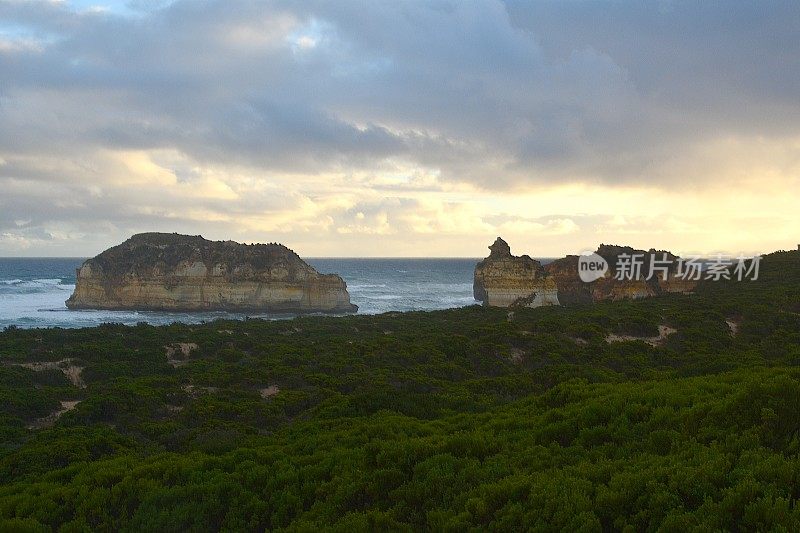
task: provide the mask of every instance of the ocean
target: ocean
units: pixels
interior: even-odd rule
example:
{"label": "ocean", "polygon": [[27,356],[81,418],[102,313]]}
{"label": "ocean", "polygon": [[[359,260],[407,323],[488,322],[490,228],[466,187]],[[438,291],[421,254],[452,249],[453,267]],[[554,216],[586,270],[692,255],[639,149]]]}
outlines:
{"label": "ocean", "polygon": [[[220,312],[198,313],[184,313],[120,311],[68,310],[64,303],[74,289],[76,268],[85,260],[81,258],[0,258],[0,328],[14,326],[27,328],[38,327],[60,327],[67,328],[88,327],[110,322],[129,324],[144,322],[155,324],[166,324],[176,322],[194,323],[224,318],[258,317],[280,319],[291,315],[275,315],[239,314]],[[460,307],[477,304],[472,295],[473,270],[479,259],[427,259],[319,258],[306,261],[322,273],[338,273],[346,281],[352,302],[359,306],[359,314],[375,314],[393,311],[432,310]]]}

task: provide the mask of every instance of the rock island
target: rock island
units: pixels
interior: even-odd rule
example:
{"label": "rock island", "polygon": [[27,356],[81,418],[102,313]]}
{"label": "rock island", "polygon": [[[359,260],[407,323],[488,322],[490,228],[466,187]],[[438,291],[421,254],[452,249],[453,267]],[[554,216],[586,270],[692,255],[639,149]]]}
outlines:
{"label": "rock island", "polygon": [[198,236],[163,233],[141,233],[85,262],[78,270],[75,291],[65,303],[69,309],[191,311],[274,312],[309,313],[317,312],[332,313],[356,312],[357,306],[351,303],[345,281],[339,275],[319,273],[288,248],[280,244],[242,244],[232,241],[210,241]]}

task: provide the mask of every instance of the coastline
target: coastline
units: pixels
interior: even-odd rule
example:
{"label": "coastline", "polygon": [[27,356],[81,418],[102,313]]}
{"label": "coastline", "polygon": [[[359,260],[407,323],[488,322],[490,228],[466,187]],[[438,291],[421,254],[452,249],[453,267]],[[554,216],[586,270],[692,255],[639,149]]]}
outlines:
{"label": "coastline", "polygon": [[[82,259],[47,259],[0,260],[0,329],[13,324],[19,327],[84,327],[109,322],[120,322],[133,325],[141,321],[156,324],[179,322],[193,323],[218,319],[243,319],[249,316],[280,320],[296,316],[282,313],[266,314],[259,310],[251,313],[199,312],[188,313],[137,311],[69,311],[63,303],[74,289],[75,269],[82,263]],[[390,311],[423,310],[454,308],[475,304],[472,294],[472,279],[475,260],[470,258],[399,259],[345,258],[323,259],[309,259],[310,264],[322,272],[342,272],[354,304],[359,306],[358,314],[377,314]],[[19,282],[16,286],[9,284],[15,280]]]}

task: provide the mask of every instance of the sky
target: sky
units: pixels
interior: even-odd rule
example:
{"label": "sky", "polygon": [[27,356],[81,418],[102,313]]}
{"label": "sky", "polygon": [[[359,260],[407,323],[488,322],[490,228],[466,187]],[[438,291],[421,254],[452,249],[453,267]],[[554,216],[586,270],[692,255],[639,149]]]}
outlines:
{"label": "sky", "polygon": [[134,0],[128,1],[0,0],[0,256],[92,256],[140,231],[196,233],[211,239],[284,243],[303,256],[482,257],[496,236],[504,236],[515,253],[550,258],[596,248],[601,243],[670,250],[680,254],[750,254],[797,247],[800,235],[800,2],[788,1],[611,1],[593,0],[347,1]]}

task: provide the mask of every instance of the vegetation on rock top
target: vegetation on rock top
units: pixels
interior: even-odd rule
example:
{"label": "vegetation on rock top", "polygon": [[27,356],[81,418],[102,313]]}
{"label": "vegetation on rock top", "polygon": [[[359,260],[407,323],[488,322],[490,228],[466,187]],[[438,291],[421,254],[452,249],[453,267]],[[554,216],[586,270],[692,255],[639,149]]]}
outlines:
{"label": "vegetation on rock top", "polygon": [[87,262],[101,266],[104,275],[110,279],[120,279],[131,273],[138,273],[146,277],[156,265],[167,271],[174,270],[182,262],[201,262],[209,267],[220,264],[226,266],[230,274],[237,265],[248,265],[257,271],[279,265],[292,271],[297,270],[313,272],[313,268],[306,264],[295,252],[283,245],[278,243],[246,245],[231,241],[210,241],[202,237],[167,233],[141,233],[133,236],[126,241],[105,251]]}

